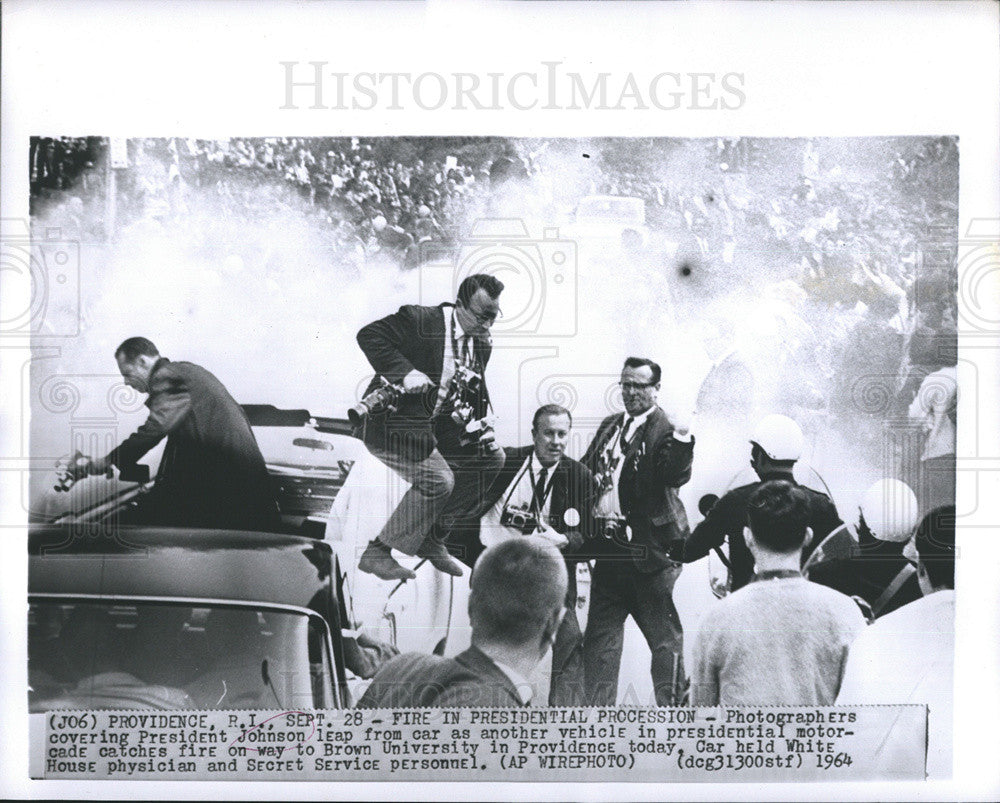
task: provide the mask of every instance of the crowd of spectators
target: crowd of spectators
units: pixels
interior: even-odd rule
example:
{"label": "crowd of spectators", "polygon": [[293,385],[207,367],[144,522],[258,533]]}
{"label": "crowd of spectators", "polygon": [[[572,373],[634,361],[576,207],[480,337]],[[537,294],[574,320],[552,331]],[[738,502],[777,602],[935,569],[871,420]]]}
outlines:
{"label": "crowd of spectators", "polygon": [[[592,193],[639,196],[645,201],[648,225],[673,249],[653,258],[671,276],[676,307],[702,318],[705,301],[731,295],[757,300],[758,320],[765,312],[775,318],[773,337],[761,337],[746,320],[734,320],[738,344],[758,351],[759,384],[772,388],[771,406],[817,429],[840,427],[847,439],[882,450],[887,421],[896,472],[916,482],[912,428],[907,429],[908,411],[925,377],[956,362],[957,295],[958,149],[953,137],[854,142],[853,151],[836,141],[722,139],[677,145],[655,140],[607,150],[600,159],[601,177],[591,188]],[[884,453],[867,455],[881,462]]]}
{"label": "crowd of spectators", "polygon": [[107,154],[108,140],[100,137],[63,137],[31,137],[29,149],[30,214],[34,220],[44,219],[47,225],[51,224],[61,227],[69,237],[77,239],[86,236],[103,237],[103,220],[104,172],[95,167],[102,164]]}
{"label": "crowd of spectators", "polygon": [[[253,227],[277,218],[303,221],[330,252],[332,263],[359,271],[375,262],[413,269],[429,254],[451,249],[467,235],[472,222],[490,212],[497,177],[489,175],[500,161],[516,165],[525,179],[523,196],[541,220],[564,222],[579,199],[590,193],[642,197],[651,236],[646,257],[672,278],[675,292],[694,309],[737,288],[779,310],[782,332],[770,366],[792,398],[777,406],[792,415],[831,409],[876,420],[904,416],[925,376],[945,366],[953,353],[956,319],[957,146],[953,138],[872,140],[845,147],[836,140],[669,140],[517,141],[500,138],[270,138],[128,140],[128,169],[117,170],[116,230],[150,218],[191,228],[206,219]],[[33,138],[30,159],[33,215],[73,236],[105,234],[103,193],[107,139]],[[586,170],[567,177],[565,165],[586,149]],[[865,162],[849,149],[868,151]]]}
{"label": "crowd of spectators", "polygon": [[127,189],[132,214],[148,214],[149,203],[160,203],[164,215],[186,209],[195,193],[173,192],[171,186],[205,189],[226,216],[252,222],[285,211],[301,214],[313,221],[341,262],[359,267],[376,259],[409,268],[418,265],[428,243],[451,245],[461,238],[466,217],[484,205],[489,186],[489,168],[500,149],[475,146],[476,159],[462,159],[446,152],[449,144],[411,149],[415,156],[405,162],[390,157],[380,140],[363,141],[356,138],[273,138],[236,138],[224,141],[190,140],[154,141],[142,148],[138,159],[165,165],[166,192],[146,180]]}

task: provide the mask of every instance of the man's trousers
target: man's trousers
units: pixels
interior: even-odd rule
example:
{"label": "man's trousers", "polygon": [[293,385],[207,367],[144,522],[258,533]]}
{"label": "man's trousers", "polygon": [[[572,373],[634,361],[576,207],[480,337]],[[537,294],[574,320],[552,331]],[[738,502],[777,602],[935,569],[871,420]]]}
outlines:
{"label": "man's trousers", "polygon": [[388,451],[370,448],[371,453],[412,485],[389,518],[377,539],[385,545],[410,555],[414,555],[437,522],[442,539],[459,518],[470,515],[478,509],[485,494],[503,465],[504,453],[502,449],[470,454],[444,455],[436,448],[423,460],[415,461]]}
{"label": "man's trousers", "polygon": [[652,654],[651,671],[656,705],[662,706],[676,705],[674,694],[683,684],[683,635],[680,619],[672,599],[672,590],[681,570],[680,564],[669,566],[652,573],[639,573],[630,557],[616,559],[602,558],[597,560],[592,579],[590,604],[583,653],[586,688],[588,704],[596,706],[614,706],[616,702],[619,672],[622,655],[625,619],[631,615],[646,639]]}

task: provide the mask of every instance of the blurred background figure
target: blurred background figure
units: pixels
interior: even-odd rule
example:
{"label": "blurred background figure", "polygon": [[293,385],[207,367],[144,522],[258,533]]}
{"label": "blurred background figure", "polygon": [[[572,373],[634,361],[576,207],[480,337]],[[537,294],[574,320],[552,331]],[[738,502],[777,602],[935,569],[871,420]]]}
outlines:
{"label": "blurred background figure", "polygon": [[699,389],[695,408],[698,416],[717,418],[745,420],[752,414],[755,404],[755,381],[752,371],[739,353],[736,345],[745,338],[738,338],[734,324],[726,318],[712,317],[707,320],[701,330],[703,347],[712,364]]}
{"label": "blurred background figure", "polygon": [[917,570],[922,597],[873,622],[851,646],[837,705],[905,704],[927,705],[929,710],[927,768],[930,779],[944,779],[951,776],[953,719],[955,582],[955,507],[950,505],[932,510],[921,521],[914,538],[918,562]]}
{"label": "blurred background figure", "polygon": [[958,389],[957,376],[957,349],[943,356],[944,364],[924,378],[909,408],[909,418],[921,427],[925,436],[920,462],[920,493],[921,511],[926,512],[940,506],[953,503],[955,499],[956,475],[956,422]]}

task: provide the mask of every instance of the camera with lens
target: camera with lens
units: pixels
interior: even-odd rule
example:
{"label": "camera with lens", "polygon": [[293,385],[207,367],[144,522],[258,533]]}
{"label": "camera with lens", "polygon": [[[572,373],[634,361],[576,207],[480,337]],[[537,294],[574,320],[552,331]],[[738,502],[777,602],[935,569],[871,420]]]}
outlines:
{"label": "camera with lens", "polygon": [[72,456],[60,458],[56,463],[55,470],[57,480],[54,490],[62,492],[69,491],[76,482],[89,474],[89,461],[78,449]]}
{"label": "camera with lens", "polygon": [[472,420],[465,424],[459,434],[459,442],[460,446],[464,447],[478,443],[482,443],[484,448],[490,451],[496,451],[498,447],[493,441],[481,442],[484,435],[493,431],[493,419],[490,415],[484,418]]}
{"label": "camera with lens", "polygon": [[530,535],[538,529],[539,525],[537,518],[528,505],[506,505],[501,512],[500,525],[518,530],[524,535]]}
{"label": "camera with lens", "polygon": [[348,410],[348,418],[353,427],[359,427],[368,416],[375,415],[385,412],[394,412],[400,396],[403,392],[403,387],[393,384],[382,378],[382,386],[375,389]]}
{"label": "camera with lens", "polygon": [[597,531],[603,538],[620,543],[626,543],[630,540],[625,518],[619,517],[608,517],[604,518],[596,519]]}
{"label": "camera with lens", "polygon": [[455,395],[458,402],[468,404],[483,391],[483,377],[474,370],[464,365],[457,365],[451,381],[451,392]]}
{"label": "camera with lens", "polygon": [[[482,375],[464,365],[458,365],[451,380],[448,397],[448,403],[452,408],[449,419],[459,428],[459,445],[464,447],[479,443],[485,434],[492,431],[494,422],[491,416],[476,417],[477,405],[484,390]],[[487,442],[483,447],[494,452],[498,448],[493,442]]]}

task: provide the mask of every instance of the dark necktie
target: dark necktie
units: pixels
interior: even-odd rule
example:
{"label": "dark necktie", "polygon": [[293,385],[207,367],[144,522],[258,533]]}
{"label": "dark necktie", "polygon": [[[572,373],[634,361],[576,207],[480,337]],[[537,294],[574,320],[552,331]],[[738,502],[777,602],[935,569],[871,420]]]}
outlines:
{"label": "dark necktie", "polygon": [[628,446],[632,425],[634,423],[634,419],[630,416],[626,416],[620,437],[620,451],[625,452]]}
{"label": "dark necktie", "polygon": [[[622,468],[622,472],[619,478],[618,490],[619,506],[623,514],[627,516],[630,510],[631,494],[631,489],[628,477],[632,477],[631,476],[629,463],[625,463]],[[632,437],[633,433],[631,432],[634,418],[626,416],[623,426],[620,438],[620,449],[623,461],[629,446],[629,441],[626,436]]]}
{"label": "dark necktie", "polygon": [[545,491],[548,468],[542,467],[538,478],[535,484],[533,491],[537,514],[541,515],[543,508],[545,497]]}

